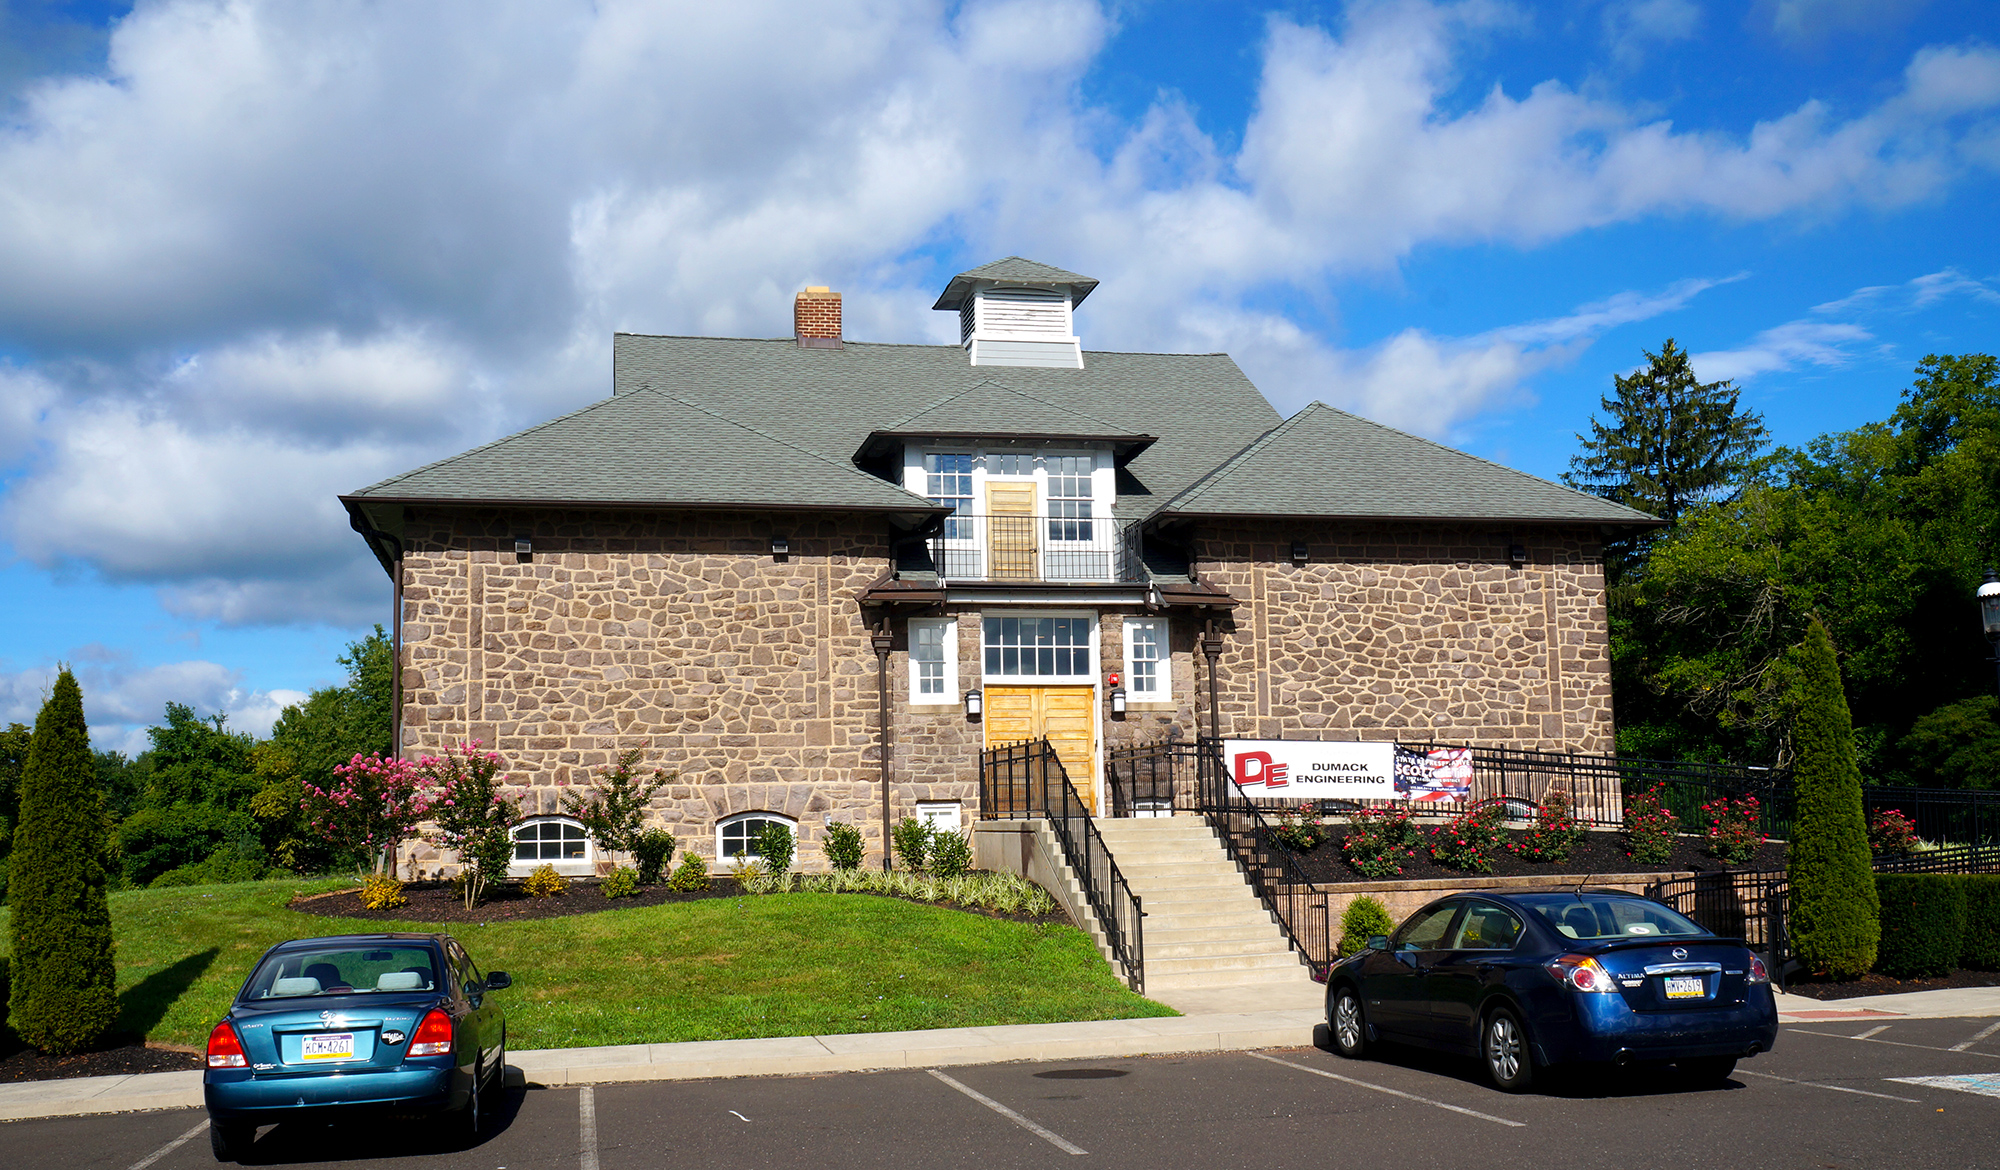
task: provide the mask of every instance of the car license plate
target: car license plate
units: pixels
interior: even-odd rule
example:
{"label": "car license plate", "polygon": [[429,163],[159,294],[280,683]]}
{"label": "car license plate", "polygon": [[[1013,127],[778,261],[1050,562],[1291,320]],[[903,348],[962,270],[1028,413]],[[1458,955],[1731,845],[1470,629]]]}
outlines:
{"label": "car license plate", "polygon": [[354,1033],[306,1035],[302,1039],[301,1056],[304,1061],[337,1060],[353,1059],[355,1054]]}
{"label": "car license plate", "polygon": [[1665,981],[1666,996],[1670,999],[1697,998],[1706,997],[1705,980],[1699,976],[1667,977]]}

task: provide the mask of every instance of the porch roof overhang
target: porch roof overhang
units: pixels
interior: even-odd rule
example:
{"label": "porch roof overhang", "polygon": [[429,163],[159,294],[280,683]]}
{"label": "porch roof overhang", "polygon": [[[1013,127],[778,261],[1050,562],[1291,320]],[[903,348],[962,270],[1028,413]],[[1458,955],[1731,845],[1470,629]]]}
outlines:
{"label": "porch roof overhang", "polygon": [[1064,432],[1026,432],[999,434],[964,431],[956,433],[933,430],[915,431],[879,430],[871,432],[852,456],[857,464],[895,454],[912,442],[946,443],[1002,447],[1011,445],[1032,446],[1071,444],[1107,444],[1112,448],[1114,465],[1121,468],[1158,441],[1154,435]]}
{"label": "porch roof overhang", "polygon": [[934,580],[912,580],[885,575],[863,591],[859,599],[862,606],[932,608],[950,604],[975,605],[1112,605],[1162,609],[1231,610],[1240,603],[1227,591],[1205,584],[1189,582],[1141,582],[1080,585],[1067,582],[938,582]]}

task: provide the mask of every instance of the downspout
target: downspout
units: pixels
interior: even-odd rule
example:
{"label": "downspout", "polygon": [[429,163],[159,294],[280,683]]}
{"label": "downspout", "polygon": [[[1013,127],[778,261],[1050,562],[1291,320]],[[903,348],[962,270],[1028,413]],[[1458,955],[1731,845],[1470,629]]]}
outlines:
{"label": "downspout", "polygon": [[889,619],[886,615],[870,638],[878,660],[878,695],[880,738],[879,742],[881,825],[883,854],[882,867],[885,872],[891,868],[891,802],[890,795],[892,734],[889,720],[890,710],[888,687],[888,658],[893,642]]}

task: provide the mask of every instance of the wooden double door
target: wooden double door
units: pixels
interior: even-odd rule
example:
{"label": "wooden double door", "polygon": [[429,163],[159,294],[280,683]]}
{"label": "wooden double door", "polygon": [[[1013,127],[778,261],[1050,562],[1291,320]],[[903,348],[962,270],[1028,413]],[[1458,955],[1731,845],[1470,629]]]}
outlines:
{"label": "wooden double door", "polygon": [[1053,747],[1076,793],[1094,815],[1095,811],[1095,690],[1089,686],[988,686],[984,688],[985,743],[988,748],[1003,744],[1046,738]]}

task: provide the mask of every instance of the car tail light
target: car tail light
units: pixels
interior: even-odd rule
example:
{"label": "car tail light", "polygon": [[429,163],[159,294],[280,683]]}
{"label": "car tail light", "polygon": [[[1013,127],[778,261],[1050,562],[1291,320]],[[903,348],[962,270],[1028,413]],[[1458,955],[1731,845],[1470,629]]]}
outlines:
{"label": "car tail light", "polygon": [[1546,970],[1558,981],[1580,992],[1595,993],[1611,993],[1617,990],[1615,981],[1593,957],[1580,955],[1562,955],[1547,965]]}
{"label": "car tail light", "polygon": [[1748,981],[1753,984],[1770,982],[1770,975],[1763,961],[1759,958],[1753,955],[1750,960]]}
{"label": "car tail light", "polygon": [[422,1020],[414,1034],[406,1054],[410,1057],[448,1055],[453,1051],[454,1026],[450,1016],[440,1009],[432,1009]]}
{"label": "car tail light", "polygon": [[207,1043],[206,1053],[208,1068],[248,1068],[248,1063],[238,1036],[231,1024],[226,1019],[213,1029]]}

